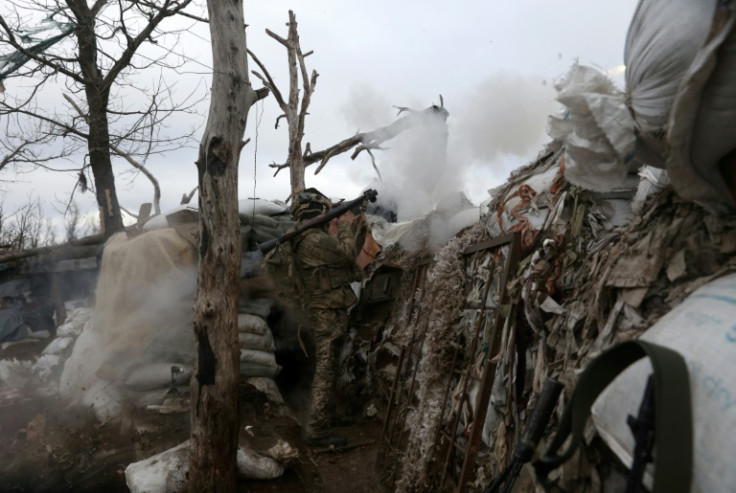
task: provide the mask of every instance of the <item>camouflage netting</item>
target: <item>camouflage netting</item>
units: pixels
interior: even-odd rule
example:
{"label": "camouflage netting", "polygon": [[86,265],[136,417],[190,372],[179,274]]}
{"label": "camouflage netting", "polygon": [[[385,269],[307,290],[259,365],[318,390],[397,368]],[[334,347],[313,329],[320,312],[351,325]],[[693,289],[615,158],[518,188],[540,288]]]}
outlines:
{"label": "camouflage netting", "polygon": [[[520,235],[522,250],[520,263],[507,286],[511,299],[507,320],[495,329],[502,331],[502,352],[494,357],[496,372],[481,445],[469,491],[482,490],[507,462],[546,378],[562,380],[566,389],[557,410],[558,418],[580,372],[593,357],[614,344],[637,337],[698,287],[736,268],[736,216],[716,217],[697,205],[679,200],[669,188],[650,195],[646,202],[633,204],[639,214],[630,213],[639,179],[634,176],[630,186],[607,194],[586,192],[565,182],[560,172],[565,166],[558,150],[552,149],[539,161],[514,173],[507,184],[494,192],[494,199],[480,225],[460,233],[429,262],[424,282],[412,283],[420,256],[390,251],[384,252],[386,261],[393,261],[404,269],[401,287],[374,361],[393,361],[379,375],[379,386],[390,395],[399,354],[415,340],[423,339],[417,368],[416,385],[409,389],[406,373],[401,377],[398,396],[410,404],[396,422],[397,447],[385,447],[382,453],[387,486],[398,491],[436,491],[445,487],[437,482],[445,462],[445,449],[438,430],[461,408],[451,403],[444,407],[444,388],[455,389],[449,400],[456,402],[459,385],[453,371],[479,355],[489,342],[481,339],[479,352],[468,354],[469,327],[463,309],[463,285],[473,285],[473,273],[463,269],[460,253],[466,246],[516,230]],[[586,435],[587,446],[553,474],[568,491],[598,492],[617,481],[613,459],[598,444],[591,424]],[[472,421],[462,415],[457,436],[466,436],[472,429]],[[460,464],[450,460],[448,478],[458,479]],[[459,347],[465,352],[453,368],[453,349]],[[516,491],[535,491],[527,477]]]}

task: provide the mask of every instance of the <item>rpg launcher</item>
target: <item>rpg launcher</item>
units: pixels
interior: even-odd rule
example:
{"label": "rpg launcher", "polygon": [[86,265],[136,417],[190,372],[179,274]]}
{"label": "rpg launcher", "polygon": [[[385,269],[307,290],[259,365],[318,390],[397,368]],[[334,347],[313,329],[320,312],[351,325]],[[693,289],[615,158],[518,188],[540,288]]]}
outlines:
{"label": "rpg launcher", "polygon": [[300,235],[307,230],[327,223],[333,219],[344,214],[349,210],[353,210],[362,206],[365,201],[375,202],[378,194],[376,190],[372,189],[368,189],[361,194],[361,196],[353,200],[341,202],[335,207],[321,215],[306,221],[299,227],[286,233],[280,237],[258,244],[258,248],[264,256],[279,245]]}

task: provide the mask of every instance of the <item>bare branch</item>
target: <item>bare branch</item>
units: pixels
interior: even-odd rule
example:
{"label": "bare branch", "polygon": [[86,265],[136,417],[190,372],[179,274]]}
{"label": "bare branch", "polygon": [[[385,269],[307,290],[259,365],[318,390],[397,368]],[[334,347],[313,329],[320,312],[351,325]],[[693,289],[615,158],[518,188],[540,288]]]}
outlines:
{"label": "bare branch", "polygon": [[123,69],[129,65],[132,58],[142,43],[148,39],[163,19],[175,15],[185,8],[192,0],[182,0],[181,3],[170,0],[164,0],[164,5],[158,10],[158,14],[149,19],[149,23],[145,26],[137,36],[131,40],[126,48],[104,78],[104,87],[109,87]]}
{"label": "bare branch", "polygon": [[266,68],[256,55],[251,50],[247,50],[248,55],[253,59],[265,75],[265,79],[262,75],[257,72],[253,71],[251,73],[260,79],[267,88],[272,92],[283,112],[286,111],[287,106],[280,91],[278,89],[270,74]]}
{"label": "bare branch", "polygon": [[183,194],[180,203],[180,205],[184,205],[189,204],[192,199],[194,194],[198,189],[198,187],[193,188],[189,194]]}
{"label": "bare branch", "polygon": [[[120,149],[117,145],[110,143],[110,147],[116,154],[124,159],[132,166],[144,174],[152,184],[154,189],[154,196],[153,200],[154,210],[156,214],[160,214],[160,205],[161,193],[158,181],[152,173],[143,165],[134,159],[127,153]],[[72,106],[82,118],[88,121],[88,117],[77,104],[73,101],[71,97],[66,94],[62,95]]]}
{"label": "bare branch", "polygon": [[[445,120],[449,114],[444,108],[434,105],[422,111],[413,110],[407,107],[399,107],[400,113],[406,112],[410,113],[389,125],[369,132],[359,133],[321,151],[305,154],[303,158],[305,168],[317,162],[321,163],[315,171],[316,175],[322,170],[329,160],[335,156],[348,151],[356,147],[351,157],[353,161],[363,150],[368,151],[372,158],[374,167],[378,173],[375,163],[375,158],[370,150],[381,150],[381,144],[392,139],[407,129],[422,123],[423,119],[430,115]],[[289,166],[289,164],[274,164],[269,167],[276,168],[276,173]]]}
{"label": "bare branch", "polygon": [[289,48],[289,44],[287,40],[279,36],[268,29],[265,29],[266,33],[274,39],[276,40],[283,45],[288,49]]}
{"label": "bare branch", "polygon": [[286,118],[286,115],[284,114],[282,114],[278,116],[275,123],[275,129],[278,129],[279,123],[279,122],[282,118]]}

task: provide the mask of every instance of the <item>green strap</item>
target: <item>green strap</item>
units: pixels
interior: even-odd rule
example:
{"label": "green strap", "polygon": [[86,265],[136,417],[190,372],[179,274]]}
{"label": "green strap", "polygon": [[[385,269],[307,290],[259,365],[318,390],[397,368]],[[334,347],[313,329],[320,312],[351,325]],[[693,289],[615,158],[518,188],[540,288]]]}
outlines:
{"label": "green strap", "polygon": [[[668,348],[640,340],[632,340],[620,344],[608,350],[592,361],[581,375],[576,385],[569,403],[563,414],[558,430],[540,463],[541,468],[548,471],[559,466],[573,455],[583,438],[583,432],[593,404],[600,393],[628,366],[645,356],[650,358],[654,372],[655,428],[655,454],[656,462],[653,493],[689,493],[692,476],[692,445],[693,435],[690,385],[686,363],[680,354]],[[570,446],[560,455],[555,455],[570,435]]]}

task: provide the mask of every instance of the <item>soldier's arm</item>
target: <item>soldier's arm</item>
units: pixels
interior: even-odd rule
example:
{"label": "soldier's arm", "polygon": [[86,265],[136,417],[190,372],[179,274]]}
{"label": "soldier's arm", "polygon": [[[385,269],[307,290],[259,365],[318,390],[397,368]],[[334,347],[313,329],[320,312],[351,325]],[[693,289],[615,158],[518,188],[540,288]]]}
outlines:
{"label": "soldier's arm", "polygon": [[338,250],[343,258],[353,263],[355,259],[355,233],[352,228],[350,222],[346,221],[338,221],[338,230],[336,238],[332,237],[336,240]]}

